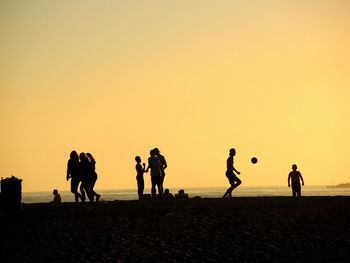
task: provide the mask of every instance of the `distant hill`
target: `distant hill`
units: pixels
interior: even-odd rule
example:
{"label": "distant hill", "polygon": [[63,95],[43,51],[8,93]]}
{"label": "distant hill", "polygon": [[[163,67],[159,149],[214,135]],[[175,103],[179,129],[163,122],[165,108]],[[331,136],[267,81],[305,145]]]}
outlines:
{"label": "distant hill", "polygon": [[350,188],[350,182],[346,183],[345,183],[329,186],[326,187],[328,188]]}

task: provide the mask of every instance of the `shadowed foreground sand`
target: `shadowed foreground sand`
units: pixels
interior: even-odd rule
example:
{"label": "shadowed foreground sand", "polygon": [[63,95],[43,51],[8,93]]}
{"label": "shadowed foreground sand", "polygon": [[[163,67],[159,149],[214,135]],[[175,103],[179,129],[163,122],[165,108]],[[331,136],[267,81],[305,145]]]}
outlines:
{"label": "shadowed foreground sand", "polygon": [[156,200],[140,201],[120,201],[100,203],[93,207],[78,207],[68,202],[59,207],[53,207],[47,204],[32,204],[24,205],[22,215],[16,218],[0,215],[1,229],[0,249],[2,262],[151,262],[201,262],[205,261],[218,262],[236,261],[243,262],[299,261],[314,262],[349,262],[350,256],[350,197],[304,197],[300,199],[285,197],[251,197],[249,198],[233,198],[229,200],[215,199],[197,199],[162,201]]}

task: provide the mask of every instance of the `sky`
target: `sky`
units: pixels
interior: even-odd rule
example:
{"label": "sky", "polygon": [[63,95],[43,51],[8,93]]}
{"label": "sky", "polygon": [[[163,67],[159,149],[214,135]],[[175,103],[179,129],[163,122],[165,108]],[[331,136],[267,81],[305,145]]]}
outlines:
{"label": "sky", "polygon": [[[35,0],[2,0],[0,7],[0,177],[16,176],[23,179],[23,191],[69,190],[70,186],[66,179],[67,162],[71,151],[92,153],[97,161],[96,168],[98,175],[96,189],[136,188],[135,156],[139,155],[146,164],[150,149],[158,147],[168,163],[165,187],[212,187],[229,185],[225,173],[229,148],[236,148],[235,168],[241,172],[242,186],[262,186],[287,185],[287,177],[292,165],[297,164],[307,185],[324,185],[350,182],[350,1],[344,0],[252,0],[244,1],[178,0],[122,1],[94,0],[57,1]],[[150,186],[150,174],[145,174],[146,187]],[[254,165],[249,160],[254,156],[258,158],[258,163]]]}

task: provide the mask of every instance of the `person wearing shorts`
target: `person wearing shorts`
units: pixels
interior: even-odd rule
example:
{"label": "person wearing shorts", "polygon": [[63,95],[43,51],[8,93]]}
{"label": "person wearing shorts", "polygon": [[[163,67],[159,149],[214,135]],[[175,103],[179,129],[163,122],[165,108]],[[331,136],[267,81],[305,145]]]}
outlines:
{"label": "person wearing shorts", "polygon": [[161,164],[157,156],[156,155],[154,150],[151,150],[150,153],[151,156],[148,159],[148,166],[145,172],[148,172],[149,169],[151,169],[151,182],[152,186],[151,191],[152,198],[155,198],[156,196],[156,185],[158,189],[158,194],[161,199],[163,192],[162,183],[161,168]]}
{"label": "person wearing shorts", "polygon": [[237,176],[235,173],[240,174],[240,172],[235,169],[234,166],[234,157],[236,153],[235,149],[233,148],[231,148],[229,152],[229,156],[227,160],[227,164],[226,177],[228,178],[229,182],[231,185],[227,190],[224,195],[223,198],[230,197],[232,197],[232,191],[239,186],[242,182]]}

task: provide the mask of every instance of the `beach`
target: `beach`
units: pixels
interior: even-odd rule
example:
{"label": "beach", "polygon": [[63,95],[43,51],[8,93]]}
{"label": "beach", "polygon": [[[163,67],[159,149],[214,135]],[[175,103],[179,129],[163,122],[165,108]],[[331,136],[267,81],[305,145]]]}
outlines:
{"label": "beach", "polygon": [[[247,186],[242,185],[234,190],[234,197],[258,197],[262,196],[267,197],[277,196],[275,197],[291,196],[291,190],[287,185],[281,186],[259,186],[261,187]],[[302,188],[302,196],[350,196],[350,188],[328,188],[324,185],[317,186],[307,185]],[[97,192],[101,194],[101,200],[105,201],[124,200],[134,200],[138,199],[136,188],[131,189],[97,189]],[[189,195],[191,197],[199,196],[203,198],[218,198],[222,197],[223,193],[227,190],[228,186],[222,187],[186,187],[185,190]],[[52,191],[44,191],[40,192],[22,192],[22,203],[43,203],[48,202],[53,199]],[[74,195],[69,191],[63,191],[59,190],[63,202],[74,202]],[[176,187],[170,188],[170,192],[175,193],[184,187]],[[145,188],[144,194],[151,193],[150,188]]]}
{"label": "beach", "polygon": [[1,237],[0,242],[1,262],[234,262],[348,262],[350,257],[350,197],[304,197],[300,198],[282,197],[235,197],[230,199],[208,198],[192,198],[188,200],[171,200],[117,201],[101,202],[94,205],[77,206],[73,203],[64,203],[58,207],[46,203],[32,204],[23,204],[23,211],[17,216],[0,215]]}

